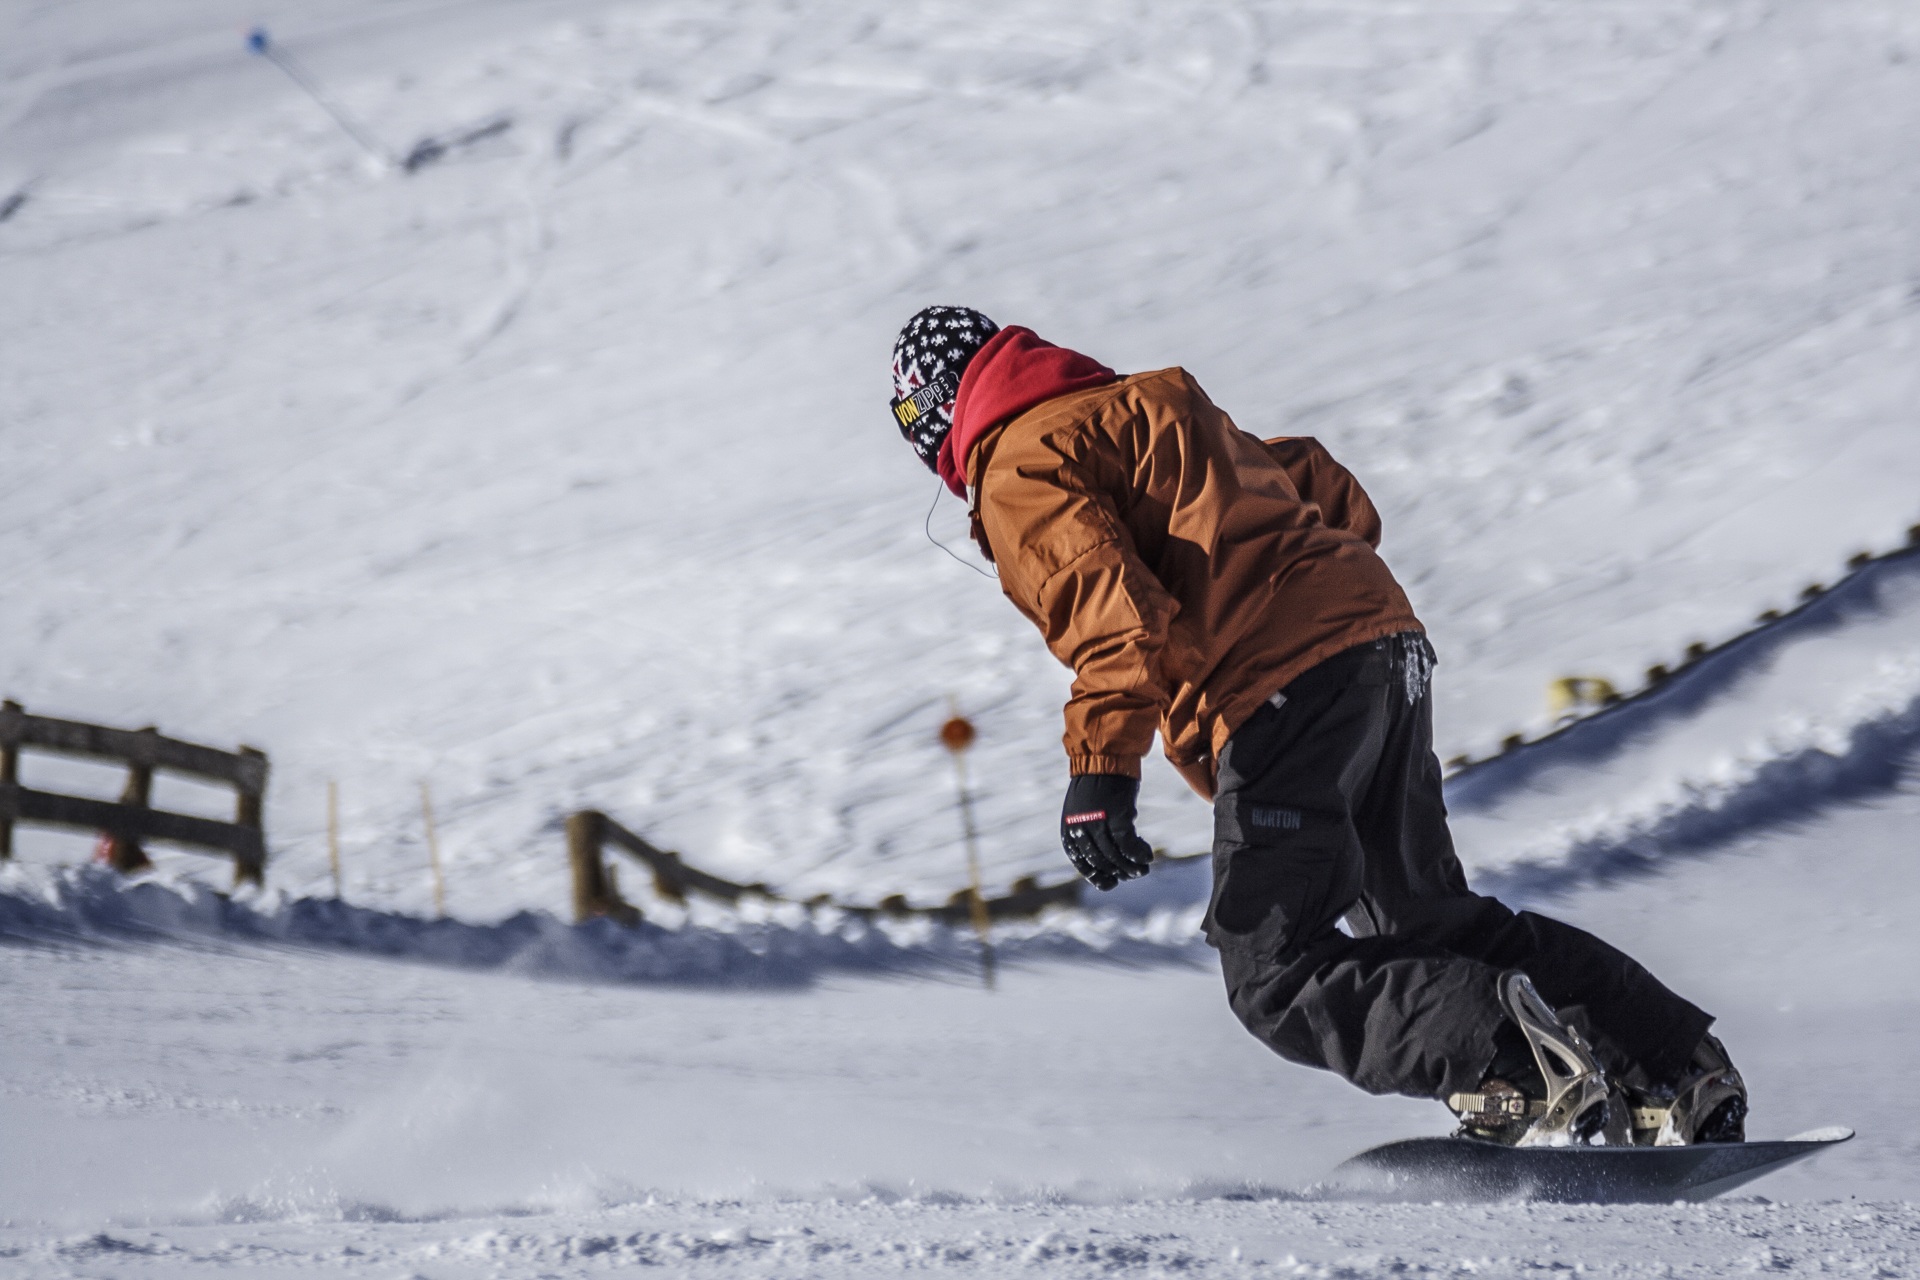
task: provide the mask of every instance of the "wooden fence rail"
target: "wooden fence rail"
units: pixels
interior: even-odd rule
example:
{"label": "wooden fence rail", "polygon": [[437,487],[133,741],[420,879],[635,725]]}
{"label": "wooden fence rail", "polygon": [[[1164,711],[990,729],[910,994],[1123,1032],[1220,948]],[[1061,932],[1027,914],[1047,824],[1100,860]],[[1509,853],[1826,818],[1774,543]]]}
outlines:
{"label": "wooden fence rail", "polygon": [[[616,876],[604,859],[609,843],[650,869],[655,893],[669,902],[684,903],[691,891],[731,905],[747,898],[812,907],[831,906],[857,916],[930,917],[955,925],[967,923],[972,909],[972,890],[962,889],[941,906],[913,907],[900,895],[889,896],[875,906],[841,905],[825,895],[804,901],[785,897],[761,884],[741,884],[689,867],[677,853],[661,850],[601,812],[589,810],[571,814],[566,823],[573,888],[574,911],[577,922],[605,916],[631,925],[641,919],[641,911],[621,897]],[[1029,877],[1014,882],[1008,895],[983,902],[989,919],[1028,918],[1052,906],[1078,905],[1084,883],[1078,879],[1046,886]]]}
{"label": "wooden fence rail", "polygon": [[[227,752],[162,736],[156,729],[121,730],[27,714],[18,703],[0,702],[0,860],[11,858],[13,825],[28,822],[103,832],[105,859],[118,870],[129,873],[151,865],[141,841],[158,839],[226,854],[234,859],[235,883],[262,883],[266,859],[262,804],[269,769],[267,755],[249,746]],[[115,761],[129,766],[128,780],[118,803],[28,789],[18,783],[21,750],[30,748],[57,754]],[[151,808],[151,789],[155,769],[165,769],[234,786],[237,795],[235,820],[226,822]]]}

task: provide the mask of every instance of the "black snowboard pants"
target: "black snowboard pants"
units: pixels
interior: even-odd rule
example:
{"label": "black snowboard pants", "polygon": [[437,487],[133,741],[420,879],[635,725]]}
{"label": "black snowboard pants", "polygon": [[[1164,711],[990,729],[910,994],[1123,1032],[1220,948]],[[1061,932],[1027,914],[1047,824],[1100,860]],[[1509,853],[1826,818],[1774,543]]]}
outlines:
{"label": "black snowboard pants", "polygon": [[1424,636],[1409,632],[1350,649],[1307,671],[1238,728],[1220,755],[1208,941],[1220,951],[1230,1004],[1250,1031],[1290,1062],[1333,1070],[1367,1091],[1440,1098],[1477,1089],[1495,1052],[1494,1033],[1504,1018],[1495,989],[1499,973],[1524,970],[1547,1002],[1586,1035],[1612,1078],[1637,1087],[1677,1079],[1713,1019],[1666,988],[1636,961],[1587,932],[1469,891],[1447,827],[1440,768],[1431,747],[1430,649]]}

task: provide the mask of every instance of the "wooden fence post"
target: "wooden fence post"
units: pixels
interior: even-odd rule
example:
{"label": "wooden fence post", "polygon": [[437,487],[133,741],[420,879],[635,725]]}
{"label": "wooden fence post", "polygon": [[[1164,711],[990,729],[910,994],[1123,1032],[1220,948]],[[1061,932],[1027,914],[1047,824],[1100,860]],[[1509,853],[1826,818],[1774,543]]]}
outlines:
{"label": "wooden fence post", "polygon": [[[118,872],[129,874],[150,868],[152,864],[139,839],[130,834],[110,831],[104,835],[101,847],[102,860]],[[128,780],[120,799],[122,805],[144,810],[151,807],[151,789],[153,773],[152,753],[148,753],[148,759],[130,762]],[[137,733],[158,737],[157,727],[148,726]]]}
{"label": "wooden fence post", "polygon": [[[19,745],[15,740],[0,741],[0,790],[17,786]],[[0,813],[0,861],[10,860],[12,856],[12,846],[13,818],[9,807],[4,813]],[[23,711],[21,704],[6,699],[0,706],[7,712],[19,713]]]}
{"label": "wooden fence post", "polygon": [[[263,885],[264,868],[263,791],[243,785],[238,788],[235,824],[259,837],[259,854],[245,857],[237,852],[234,859],[234,885],[249,884]],[[262,774],[264,779],[266,754],[258,749],[242,745],[236,754],[262,761]]]}
{"label": "wooden fence post", "polygon": [[338,789],[336,781],[329,779],[327,783],[327,835],[330,869],[335,900],[341,899],[341,865],[339,845]]}
{"label": "wooden fence post", "polygon": [[445,885],[429,782],[423,778],[420,785],[424,827],[429,859],[436,918],[445,919]]}
{"label": "wooden fence post", "polygon": [[624,924],[636,924],[641,917],[637,909],[622,899],[605,863],[603,853],[608,823],[606,816],[599,811],[587,810],[570,814],[565,824],[572,875],[573,903],[576,924],[600,917],[612,918]]}
{"label": "wooden fence post", "polygon": [[598,811],[587,810],[570,814],[565,825],[572,875],[573,904],[576,924],[604,914],[605,890],[602,850],[606,817]]}

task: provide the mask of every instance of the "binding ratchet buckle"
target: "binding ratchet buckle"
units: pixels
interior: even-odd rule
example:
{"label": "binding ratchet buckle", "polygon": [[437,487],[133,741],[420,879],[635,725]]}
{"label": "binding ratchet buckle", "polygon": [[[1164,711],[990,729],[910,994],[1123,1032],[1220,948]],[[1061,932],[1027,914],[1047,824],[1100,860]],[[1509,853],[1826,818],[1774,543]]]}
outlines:
{"label": "binding ratchet buckle", "polygon": [[1486,1118],[1503,1122],[1530,1119],[1546,1113],[1547,1109],[1545,1102],[1532,1100],[1517,1092],[1503,1094],[1497,1093],[1455,1093],[1448,1098],[1449,1107],[1463,1117]]}
{"label": "binding ratchet buckle", "polygon": [[905,397],[892,399],[889,404],[904,435],[925,414],[951,401],[957,396],[959,381],[950,371],[942,371],[932,381]]}

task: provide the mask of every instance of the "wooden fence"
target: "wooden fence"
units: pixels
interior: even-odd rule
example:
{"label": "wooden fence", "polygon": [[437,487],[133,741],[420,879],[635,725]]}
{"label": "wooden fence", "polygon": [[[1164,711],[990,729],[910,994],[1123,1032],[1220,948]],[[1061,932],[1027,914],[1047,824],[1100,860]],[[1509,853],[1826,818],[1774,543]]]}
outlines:
{"label": "wooden fence", "polygon": [[[244,745],[233,753],[163,737],[155,728],[128,731],[26,714],[18,703],[0,702],[0,861],[11,857],[13,825],[27,822],[102,832],[104,858],[119,871],[132,872],[151,865],[141,842],[156,839],[230,855],[234,861],[235,883],[262,883],[266,858],[262,821],[262,800],[269,772],[266,754]],[[19,784],[19,761],[23,748],[127,764],[129,776],[118,803],[27,789]],[[164,769],[232,785],[237,794],[235,819],[227,822],[151,808],[151,790],[155,769]]]}
{"label": "wooden fence", "polygon": [[[682,904],[694,892],[731,905],[748,898],[813,907],[832,906],[857,916],[925,916],[958,925],[970,920],[973,902],[972,890],[958,890],[943,906],[913,907],[900,895],[889,896],[873,907],[841,904],[824,895],[803,901],[784,897],[763,884],[741,884],[689,867],[677,853],[661,850],[601,812],[589,810],[571,814],[566,823],[572,878],[575,919],[582,922],[601,916],[630,924],[640,921],[641,911],[621,897],[615,872],[605,863],[604,852],[609,843],[649,869],[656,895],[668,901]],[[1046,886],[1029,876],[1015,882],[1005,897],[985,899],[988,919],[1028,918],[1052,906],[1073,906],[1079,904],[1084,883],[1078,879]]]}

